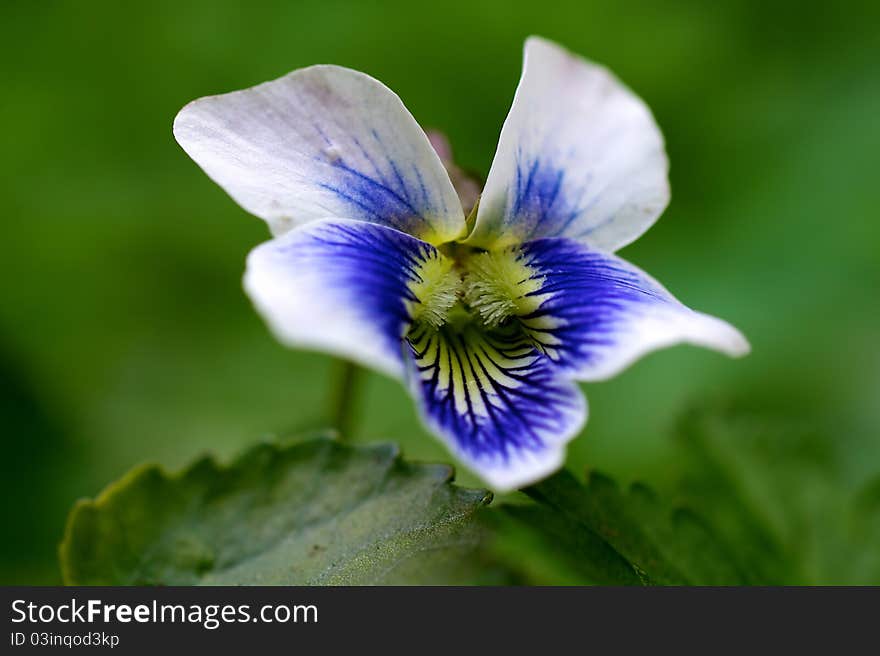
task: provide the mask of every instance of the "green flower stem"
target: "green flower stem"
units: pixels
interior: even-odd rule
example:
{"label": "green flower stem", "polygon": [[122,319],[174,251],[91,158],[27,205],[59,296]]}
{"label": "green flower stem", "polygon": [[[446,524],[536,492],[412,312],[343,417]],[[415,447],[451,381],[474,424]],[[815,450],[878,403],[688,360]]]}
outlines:
{"label": "green flower stem", "polygon": [[332,427],[337,429],[341,440],[350,439],[357,408],[358,396],[358,386],[363,374],[361,368],[352,362],[345,360],[338,360],[336,366],[336,370],[334,378],[329,411],[329,416]]}

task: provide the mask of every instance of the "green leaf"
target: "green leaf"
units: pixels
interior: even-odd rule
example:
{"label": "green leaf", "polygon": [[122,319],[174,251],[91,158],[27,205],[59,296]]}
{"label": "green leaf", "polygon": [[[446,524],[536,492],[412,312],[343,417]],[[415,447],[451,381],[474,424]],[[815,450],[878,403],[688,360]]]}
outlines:
{"label": "green leaf", "polygon": [[739,562],[764,584],[812,585],[880,584],[880,480],[877,462],[871,455],[873,436],[862,437],[842,431],[832,436],[830,430],[744,413],[701,412],[692,414],[682,425],[681,441],[687,461],[681,492],[690,505],[711,515],[719,532],[734,549]]}
{"label": "green leaf", "polygon": [[640,585],[643,581],[632,565],[601,537],[564,513],[542,505],[504,505],[485,519],[493,524],[496,536],[491,548],[494,556],[519,573],[526,582],[538,585]]}
{"label": "green leaf", "polygon": [[474,515],[492,499],[487,491],[461,489],[451,484],[453,473],[450,466],[410,464],[402,460],[393,446],[351,447],[323,437],[288,445],[261,444],[225,467],[206,457],[174,476],[153,465],[139,467],[105,490],[97,499],[80,501],[71,513],[59,554],[65,583],[78,585],[323,584],[505,582],[505,573],[484,563],[479,550],[486,533]]}
{"label": "green leaf", "polygon": [[491,514],[497,535],[492,544],[493,553],[530,583],[551,584],[775,585],[880,584],[880,481],[876,437],[737,412],[704,411],[689,415],[678,428],[681,470],[672,505],[639,483],[622,490],[611,479],[593,472],[583,484],[567,471],[559,473],[525,490],[534,503],[502,506]]}
{"label": "green leaf", "polygon": [[[524,576],[534,582],[565,584],[588,584],[733,585],[747,582],[747,578],[714,535],[711,528],[693,513],[682,509],[673,510],[664,504],[644,485],[634,485],[624,493],[611,479],[596,473],[590,475],[586,484],[582,484],[569,472],[563,471],[525,490],[539,505],[502,507],[503,518],[498,524],[506,539],[495,543],[495,549],[501,559],[513,555],[528,566]],[[517,555],[511,545],[521,545],[523,552]]]}

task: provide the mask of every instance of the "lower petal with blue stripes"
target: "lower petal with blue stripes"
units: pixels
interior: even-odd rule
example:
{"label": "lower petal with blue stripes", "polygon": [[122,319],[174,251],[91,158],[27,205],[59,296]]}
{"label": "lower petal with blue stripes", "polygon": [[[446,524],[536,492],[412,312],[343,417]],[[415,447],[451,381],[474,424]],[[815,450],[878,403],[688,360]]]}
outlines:
{"label": "lower petal with blue stripes", "polygon": [[491,330],[465,315],[438,328],[425,323],[415,323],[407,338],[411,356],[411,389],[419,403],[424,420],[464,462],[497,490],[515,489],[539,479],[561,466],[564,459],[564,445],[579,432],[586,418],[586,401],[576,385],[559,374],[554,364],[534,346],[515,322]]}

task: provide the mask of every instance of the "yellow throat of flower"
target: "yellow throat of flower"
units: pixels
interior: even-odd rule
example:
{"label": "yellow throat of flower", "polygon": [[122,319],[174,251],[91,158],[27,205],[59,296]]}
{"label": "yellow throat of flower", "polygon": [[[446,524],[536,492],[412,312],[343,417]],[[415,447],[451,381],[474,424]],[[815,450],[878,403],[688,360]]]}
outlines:
{"label": "yellow throat of flower", "polygon": [[413,296],[418,301],[410,303],[410,313],[413,323],[425,322],[436,329],[447,323],[450,312],[459,300],[462,283],[461,277],[455,266],[455,261],[438,253],[433,257],[427,259],[416,271],[418,278],[410,283],[409,288]]}
{"label": "yellow throat of flower", "polygon": [[534,312],[541,304],[543,296],[538,294],[544,281],[512,248],[492,253],[455,247],[450,249],[450,257],[439,253],[423,262],[417,271],[417,279],[410,283],[410,290],[417,301],[410,304],[410,313],[414,323],[426,323],[437,329],[447,324],[476,323],[490,329],[497,327],[511,317],[522,317]]}

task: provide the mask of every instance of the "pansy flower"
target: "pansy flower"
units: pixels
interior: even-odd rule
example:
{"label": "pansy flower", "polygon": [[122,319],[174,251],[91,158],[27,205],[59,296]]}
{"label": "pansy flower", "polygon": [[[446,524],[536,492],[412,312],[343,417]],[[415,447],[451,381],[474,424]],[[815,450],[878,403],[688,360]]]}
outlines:
{"label": "pansy flower", "polygon": [[647,106],[608,71],[537,37],[526,41],[523,72],[480,201],[468,217],[437,153],[401,100],[383,84],[365,74],[337,66],[312,66],[249,89],[193,101],[176,116],[173,133],[186,152],[246,210],[265,220],[275,238],[253,249],[247,260],[244,287],[276,336],[285,344],[335,353],[404,381],[428,427],[464,463],[497,490],[509,490],[540,479],[562,465],[566,443],[579,432],[587,417],[586,401],[576,382],[608,379],[651,350],[686,341],[739,357],[748,351],[747,341],[728,323],[687,308],[651,277],[612,253],[640,236],[666,208],[669,194],[663,138]]}

